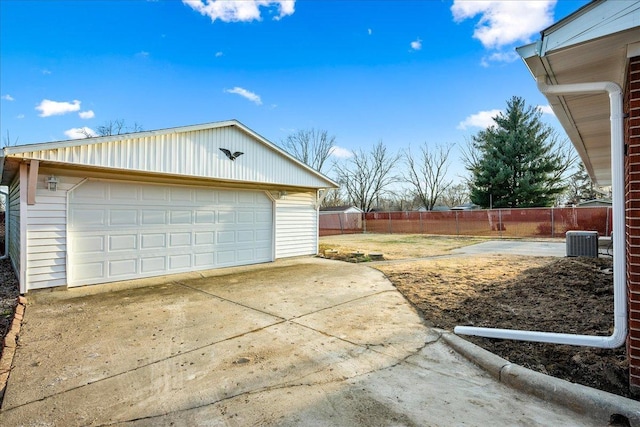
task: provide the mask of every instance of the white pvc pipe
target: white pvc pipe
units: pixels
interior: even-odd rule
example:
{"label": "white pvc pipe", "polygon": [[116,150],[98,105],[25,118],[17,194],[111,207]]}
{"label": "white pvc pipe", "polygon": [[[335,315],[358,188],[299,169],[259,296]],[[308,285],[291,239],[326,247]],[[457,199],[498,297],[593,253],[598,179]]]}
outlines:
{"label": "white pvc pipe", "polygon": [[455,334],[471,335],[494,338],[596,347],[603,348],[616,348],[624,345],[627,335],[626,267],[624,192],[624,173],[623,98],[621,89],[615,82],[601,82],[558,85],[548,85],[544,82],[538,81],[538,88],[542,93],[555,95],[603,92],[608,92],[610,100],[611,145],[612,197],[613,223],[613,255],[614,307],[614,329],[611,336],[595,336],[519,330],[457,326],[453,329]]}

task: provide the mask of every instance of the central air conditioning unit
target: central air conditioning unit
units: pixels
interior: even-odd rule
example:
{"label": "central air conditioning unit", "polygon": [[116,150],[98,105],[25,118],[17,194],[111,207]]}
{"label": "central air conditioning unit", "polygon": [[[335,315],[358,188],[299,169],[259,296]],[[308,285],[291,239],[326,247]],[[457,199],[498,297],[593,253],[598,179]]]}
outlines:
{"label": "central air conditioning unit", "polygon": [[583,256],[587,257],[598,257],[598,240],[599,236],[597,231],[566,231],[566,257],[573,257]]}

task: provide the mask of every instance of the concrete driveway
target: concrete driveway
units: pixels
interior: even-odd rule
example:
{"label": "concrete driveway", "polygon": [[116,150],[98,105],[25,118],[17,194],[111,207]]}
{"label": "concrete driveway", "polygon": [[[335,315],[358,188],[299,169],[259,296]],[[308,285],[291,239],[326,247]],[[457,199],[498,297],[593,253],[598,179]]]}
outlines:
{"label": "concrete driveway", "polygon": [[437,332],[425,327],[418,314],[381,273],[367,266],[308,258],[263,265],[152,279],[153,286],[116,290],[112,285],[29,294],[27,310],[0,415],[0,425],[58,426],[89,425],[165,426],[172,425],[241,426],[264,425],[291,426],[375,426],[597,425],[593,420],[502,385],[447,346]]}

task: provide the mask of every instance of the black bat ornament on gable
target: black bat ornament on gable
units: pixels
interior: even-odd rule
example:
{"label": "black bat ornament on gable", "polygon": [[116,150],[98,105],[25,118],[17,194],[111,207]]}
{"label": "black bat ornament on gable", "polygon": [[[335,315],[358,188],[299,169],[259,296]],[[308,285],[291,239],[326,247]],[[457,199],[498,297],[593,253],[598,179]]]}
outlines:
{"label": "black bat ornament on gable", "polygon": [[235,161],[235,159],[244,154],[243,152],[239,152],[239,151],[233,153],[232,154],[230,150],[224,148],[220,148],[221,151],[225,153],[225,154],[230,160]]}

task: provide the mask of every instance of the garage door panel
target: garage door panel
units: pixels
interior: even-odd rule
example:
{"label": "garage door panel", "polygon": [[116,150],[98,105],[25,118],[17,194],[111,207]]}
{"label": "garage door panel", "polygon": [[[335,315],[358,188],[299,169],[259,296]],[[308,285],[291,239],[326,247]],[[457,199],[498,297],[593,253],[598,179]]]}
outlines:
{"label": "garage door panel", "polygon": [[162,233],[143,233],[141,236],[141,249],[153,249],[162,248],[166,247],[166,234]]}
{"label": "garage door panel", "polygon": [[198,232],[194,233],[195,237],[195,244],[196,246],[205,245],[212,245],[215,241],[215,236],[214,232]]}
{"label": "garage door panel", "polygon": [[123,183],[109,183],[103,182],[99,184],[107,186],[109,190],[108,195],[109,199],[113,201],[124,202],[129,202],[138,200],[140,191],[137,187],[129,184]]}
{"label": "garage door panel", "polygon": [[83,226],[103,225],[107,224],[108,211],[102,209],[77,209],[71,211],[68,220],[69,226],[78,226],[85,225]]}
{"label": "garage door panel", "polygon": [[112,209],[109,213],[109,226],[138,226],[138,211],[133,209]]}
{"label": "garage door panel", "polygon": [[191,247],[192,235],[190,232],[185,232],[181,233],[169,233],[169,247]]}
{"label": "garage door panel", "polygon": [[115,235],[109,236],[109,251],[129,251],[138,249],[138,238],[137,234],[128,234],[124,235]]}
{"label": "garage door panel", "polygon": [[141,225],[165,225],[167,221],[167,212],[163,210],[142,210],[141,215]]}
{"label": "garage door panel", "polygon": [[108,262],[109,270],[109,277],[117,278],[123,276],[130,277],[130,276],[138,273],[137,264],[138,259],[123,259],[119,260],[112,260]]}
{"label": "garage door panel", "polygon": [[141,188],[141,200],[146,201],[165,201],[169,200],[169,196],[167,193],[167,189],[162,187],[156,186],[149,186]]}
{"label": "garage door panel", "polygon": [[195,224],[215,224],[215,211],[214,211],[195,210]]}
{"label": "garage door panel", "polygon": [[155,256],[153,257],[145,257],[141,258],[141,274],[157,273],[162,274],[167,270],[166,256]]}
{"label": "garage door panel", "polygon": [[77,263],[70,268],[70,273],[78,280],[87,280],[92,279],[96,277],[105,277],[105,264],[104,260],[99,262],[95,262]]}
{"label": "garage door panel", "polygon": [[105,236],[101,235],[95,235],[91,236],[78,236],[74,239],[73,246],[74,252],[78,254],[83,255],[94,253],[100,253],[104,252],[106,247],[105,242]]}
{"label": "garage door panel", "polygon": [[68,230],[70,274],[68,284],[72,286],[97,283],[219,267],[273,261],[273,202],[261,191],[219,190],[183,187],[165,187],[146,184],[131,184],[89,181],[75,189],[70,195],[68,216],[70,220]]}

